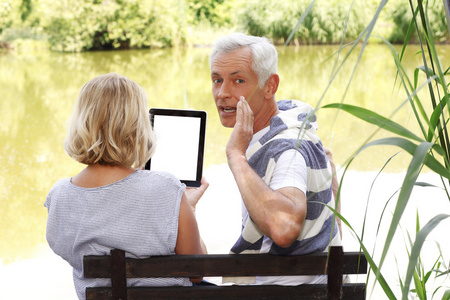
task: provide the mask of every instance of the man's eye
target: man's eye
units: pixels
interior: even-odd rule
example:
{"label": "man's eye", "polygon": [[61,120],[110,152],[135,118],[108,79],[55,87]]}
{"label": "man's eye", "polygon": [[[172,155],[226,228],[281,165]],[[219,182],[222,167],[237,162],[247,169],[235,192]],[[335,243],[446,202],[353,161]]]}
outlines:
{"label": "man's eye", "polygon": [[242,79],[238,79],[237,78],[236,83],[244,83],[244,80]]}
{"label": "man's eye", "polygon": [[221,81],[221,79],[213,79],[213,81],[212,79],[213,83],[220,83]]}

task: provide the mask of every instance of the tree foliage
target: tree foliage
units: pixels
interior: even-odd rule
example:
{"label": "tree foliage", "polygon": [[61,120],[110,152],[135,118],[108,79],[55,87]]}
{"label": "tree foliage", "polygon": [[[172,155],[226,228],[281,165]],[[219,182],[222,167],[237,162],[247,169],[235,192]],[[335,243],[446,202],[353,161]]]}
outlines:
{"label": "tree foliage", "polygon": [[21,18],[22,21],[25,21],[31,13],[33,9],[32,5],[32,1],[30,0],[22,0],[22,2],[20,6]]}
{"label": "tree foliage", "polygon": [[14,9],[15,11],[14,2],[11,0],[7,1],[3,1],[3,3],[0,3],[0,34],[6,29],[11,27],[15,24],[13,22],[14,18],[13,16],[14,14]]}
{"label": "tree foliage", "polygon": [[[224,28],[241,31],[249,34],[268,37],[276,43],[284,43],[309,5],[314,2],[313,7],[296,31],[292,41],[299,44],[315,44],[340,43],[345,32],[345,41],[355,40],[369,22],[374,12],[375,1],[330,0],[325,2],[308,0],[285,0],[276,2],[268,0],[250,0],[238,3],[234,0],[79,0],[75,1],[63,0],[3,0],[0,4],[0,42],[9,42],[19,39],[46,39],[52,51],[75,52],[106,49],[155,48],[169,47],[189,42],[187,32]],[[386,9],[385,18],[393,29],[390,41],[395,43],[403,42],[411,20],[411,14],[408,2],[401,0],[391,0],[390,9]],[[448,38],[442,1],[430,1],[428,14],[436,40],[444,41]]]}
{"label": "tree foliage", "polygon": [[[394,27],[390,36],[389,39],[392,43],[403,43],[412,19],[412,15],[411,8],[408,1],[394,0],[390,5],[390,7],[387,11],[388,18],[393,21]],[[442,42],[446,40],[448,35],[448,29],[445,17],[445,13],[443,1],[427,1],[426,11],[428,20],[429,20],[431,27],[431,32],[436,42]],[[417,38],[413,36],[412,42],[417,42]]]}
{"label": "tree foliage", "polygon": [[52,50],[75,52],[93,49],[115,49],[161,47],[168,47],[181,42],[184,38],[183,29],[179,16],[180,8],[177,2],[172,0],[143,0],[91,1],[87,0],[71,1],[66,0],[57,2],[53,9],[53,13],[46,31],[49,36],[50,45]]}
{"label": "tree foliage", "polygon": [[189,11],[192,20],[192,24],[200,24],[209,23],[214,26],[228,26],[233,25],[234,21],[233,14],[234,0],[186,0],[186,5]]}
{"label": "tree foliage", "polygon": [[[364,5],[356,3],[352,9],[350,1],[337,1],[336,0],[323,3],[316,3],[296,32],[294,38],[297,42],[309,44],[316,43],[338,43],[342,38],[342,33],[346,30],[346,38],[349,40],[355,39],[364,28],[370,16],[368,8]],[[290,34],[300,18],[305,12],[311,1],[309,0],[286,0],[277,4],[275,9],[273,1],[268,0],[250,0],[240,12],[239,19],[239,26],[244,30],[253,35],[265,35],[279,41],[284,42]],[[346,23],[347,16],[349,16],[349,22]]]}

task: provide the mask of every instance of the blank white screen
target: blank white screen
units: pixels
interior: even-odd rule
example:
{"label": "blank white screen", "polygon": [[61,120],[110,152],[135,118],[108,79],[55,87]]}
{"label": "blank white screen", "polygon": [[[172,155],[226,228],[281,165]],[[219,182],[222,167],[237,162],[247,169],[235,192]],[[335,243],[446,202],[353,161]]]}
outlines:
{"label": "blank white screen", "polygon": [[156,149],[154,154],[151,159],[151,170],[168,172],[174,175],[180,180],[196,180],[197,170],[199,138],[201,121],[200,118],[175,116],[154,115],[153,126],[156,138]]}

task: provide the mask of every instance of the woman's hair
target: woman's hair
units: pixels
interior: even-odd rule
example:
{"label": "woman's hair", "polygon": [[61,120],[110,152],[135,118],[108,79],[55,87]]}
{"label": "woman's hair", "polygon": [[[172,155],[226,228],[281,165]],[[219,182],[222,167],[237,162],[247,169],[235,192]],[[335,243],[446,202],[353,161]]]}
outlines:
{"label": "woman's hair", "polygon": [[225,54],[244,47],[249,47],[252,53],[252,67],[258,77],[258,83],[260,88],[262,88],[269,77],[277,72],[277,65],[278,55],[275,47],[267,38],[263,37],[250,36],[240,33],[235,33],[222,37],[217,40],[211,53],[209,61],[211,67],[212,60],[218,55]]}
{"label": "woman's hair", "polygon": [[64,147],[69,156],[81,163],[89,165],[96,164],[115,166],[133,166],[137,168],[142,168],[150,158],[154,150],[155,140],[147,108],[147,96],[144,90],[137,84],[131,80],[118,74],[111,73],[96,77],[85,84],[81,90],[74,108],[69,126],[68,133],[64,143]]}

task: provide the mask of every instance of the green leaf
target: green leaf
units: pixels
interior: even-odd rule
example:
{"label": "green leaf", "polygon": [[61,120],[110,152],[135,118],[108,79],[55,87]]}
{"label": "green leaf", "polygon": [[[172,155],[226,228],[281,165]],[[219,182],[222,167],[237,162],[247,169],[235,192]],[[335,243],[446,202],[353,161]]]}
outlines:
{"label": "green leaf", "polygon": [[[401,53],[399,60],[401,61],[403,58],[404,53],[407,47],[408,43],[410,39],[411,33],[413,32],[414,24],[414,18],[412,18],[408,27],[408,29],[405,37],[404,42]],[[417,12],[416,10],[415,17],[417,16]]]}
{"label": "green leaf", "polygon": [[419,232],[416,237],[416,240],[412,248],[406,275],[405,278],[405,284],[402,291],[403,299],[407,299],[409,288],[413,275],[414,271],[421,249],[426,238],[431,231],[442,221],[449,217],[450,215],[440,214],[432,218]]}
{"label": "green leaf", "polygon": [[341,215],[335,208],[328,205],[322,202],[312,201],[314,203],[320,204],[326,206],[351,230],[358,241],[371,269],[373,270],[380,285],[383,290],[388,298],[392,300],[396,300],[395,296],[384,277],[381,273],[381,271],[375,263],[360,237],[359,237],[346,218]]}
{"label": "green leaf", "polygon": [[416,292],[419,299],[426,299],[426,296],[422,282],[421,282],[419,277],[417,273],[418,272],[414,272],[414,280],[415,286],[416,288],[412,290],[412,291]]}
{"label": "green leaf", "polygon": [[444,75],[448,75],[450,72],[450,67],[446,69],[444,73]]}
{"label": "green leaf", "polygon": [[450,268],[449,270],[439,273],[440,274],[435,277],[438,277],[450,274]]}
{"label": "green leaf", "polygon": [[429,279],[429,278],[433,272],[433,270],[432,270],[428,272],[427,272],[424,277],[423,281],[425,282],[423,283],[427,283]]}
{"label": "green leaf", "polygon": [[[403,149],[413,156],[418,146],[410,141],[402,138],[392,137],[391,138],[387,138],[376,140],[366,144],[360,148],[356,155],[364,149],[376,145],[386,145],[397,146]],[[424,161],[425,165],[438,174],[446,178],[450,179],[450,171],[432,156],[427,154]],[[433,146],[437,146],[427,142],[423,142]]]}
{"label": "green leaf", "polygon": [[450,300],[450,290],[446,290],[442,298],[442,300]]}
{"label": "green leaf", "polygon": [[438,76],[438,74],[435,74],[434,70],[428,67],[426,67],[423,65],[417,68],[416,67],[415,74],[421,71],[428,75],[430,77],[436,77],[435,79],[441,86],[442,84],[442,82]]}
{"label": "green leaf", "polygon": [[405,209],[410,197],[411,193],[420,171],[428,151],[431,146],[431,143],[424,142],[415,149],[413,158],[409,166],[403,182],[397,202],[391,223],[386,239],[383,250],[380,260],[380,269],[382,265],[389,249],[395,233],[400,221],[402,215]]}
{"label": "green leaf", "polygon": [[427,140],[431,141],[432,138],[442,115],[442,113],[450,98],[447,94],[446,96],[442,97],[444,98],[440,101],[440,105],[437,105],[436,107],[432,113],[430,120],[430,125],[429,132]]}
{"label": "green leaf", "polygon": [[381,128],[392,132],[401,136],[421,142],[424,141],[413,133],[399,124],[394,122],[389,119],[382,116],[374,112],[364,108],[351,105],[347,104],[333,103],[324,106],[321,108],[337,108],[345,111],[367,122],[375,125]]}
{"label": "green leaf", "polygon": [[434,187],[439,188],[438,186],[424,182],[416,182],[415,184],[416,186],[425,187]]}
{"label": "green leaf", "polygon": [[417,233],[420,229],[419,214],[418,210],[417,209],[416,218],[416,235]]}
{"label": "green leaf", "polygon": [[416,68],[414,72],[414,89],[417,89],[419,74],[419,70],[420,72],[419,68]]}

